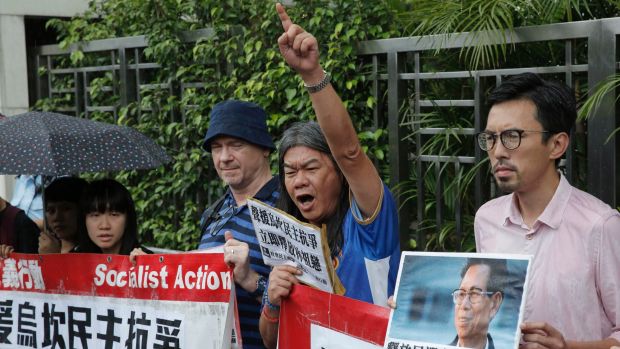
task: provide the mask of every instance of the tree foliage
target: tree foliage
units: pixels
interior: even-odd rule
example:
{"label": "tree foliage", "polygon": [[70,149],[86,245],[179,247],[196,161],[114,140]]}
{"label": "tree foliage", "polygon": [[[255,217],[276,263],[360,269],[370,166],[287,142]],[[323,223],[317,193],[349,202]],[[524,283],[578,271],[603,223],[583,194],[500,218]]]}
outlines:
{"label": "tree foliage", "polygon": [[[497,67],[511,52],[511,47],[507,44],[514,28],[522,26],[537,25],[614,16],[618,14],[618,1],[600,0],[593,1],[575,0],[450,0],[443,1],[422,0],[387,0],[402,28],[405,28],[401,35],[421,36],[470,32],[465,45],[460,54],[470,69],[489,68]],[[497,46],[491,42],[503,42]]]}
{"label": "tree foliage", "polygon": [[[136,202],[142,239],[148,244],[160,247],[184,250],[195,249],[200,237],[198,222],[201,211],[224,190],[211,164],[211,159],[201,148],[201,141],[208,127],[210,109],[218,102],[231,98],[253,101],[266,109],[269,115],[268,126],[275,139],[293,121],[314,119],[314,115],[301,81],[285,64],[279,55],[276,41],[282,30],[273,1],[217,0],[109,0],[91,2],[89,10],[82,16],[66,21],[52,20],[47,24],[58,31],[60,47],[67,48],[74,47],[70,55],[58,60],[58,66],[91,66],[103,64],[101,57],[82,52],[80,43],[91,40],[139,35],[146,35],[149,45],[142,53],[143,59],[161,66],[148,79],[148,87],[141,90],[140,99],[123,106],[114,92],[118,81],[112,72],[90,80],[89,97],[92,105],[113,105],[117,111],[117,120],[110,112],[94,111],[89,117],[104,121],[130,125],[150,136],[166,149],[175,161],[164,167],[149,171],[131,171],[115,174],[118,179],[129,187]],[[295,1],[295,6],[289,9],[290,16],[318,38],[321,48],[322,65],[333,75],[332,81],[352,115],[364,146],[374,158],[382,160],[386,151],[385,132],[372,126],[372,109],[375,105],[364,72],[370,71],[368,66],[356,59],[355,45],[358,41],[388,37],[393,34],[390,13],[382,1],[326,0]],[[182,40],[184,31],[211,27],[215,36],[188,43]],[[50,99],[40,100],[36,108],[53,109],[71,103],[70,96],[61,96]],[[52,83],[57,87],[71,87],[72,82],[55,78]]]}

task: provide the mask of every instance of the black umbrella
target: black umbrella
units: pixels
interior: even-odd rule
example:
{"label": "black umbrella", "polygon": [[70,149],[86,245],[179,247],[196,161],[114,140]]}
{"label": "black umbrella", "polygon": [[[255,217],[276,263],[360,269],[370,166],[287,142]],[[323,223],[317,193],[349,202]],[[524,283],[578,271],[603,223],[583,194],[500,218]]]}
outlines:
{"label": "black umbrella", "polygon": [[0,174],[37,174],[49,176],[55,176],[82,173],[154,168],[171,161],[163,149],[152,140],[141,133],[129,127],[110,124],[49,112],[28,112],[0,120]]}

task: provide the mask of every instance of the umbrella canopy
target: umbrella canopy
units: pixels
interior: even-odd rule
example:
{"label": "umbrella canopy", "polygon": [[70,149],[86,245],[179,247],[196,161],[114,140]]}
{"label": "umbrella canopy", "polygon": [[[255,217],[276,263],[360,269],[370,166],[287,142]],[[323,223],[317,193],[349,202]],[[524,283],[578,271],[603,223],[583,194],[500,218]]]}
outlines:
{"label": "umbrella canopy", "polygon": [[57,176],[82,173],[155,168],[171,160],[162,148],[152,140],[141,133],[129,127],[110,124],[49,112],[28,112],[0,120],[0,174],[38,174],[50,176]]}

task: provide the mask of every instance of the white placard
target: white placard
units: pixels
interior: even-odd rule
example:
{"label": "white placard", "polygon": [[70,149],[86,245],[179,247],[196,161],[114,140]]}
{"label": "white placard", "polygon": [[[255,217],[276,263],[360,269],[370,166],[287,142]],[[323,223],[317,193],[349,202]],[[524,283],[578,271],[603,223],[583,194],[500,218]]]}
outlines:
{"label": "white placard", "polygon": [[303,282],[327,292],[333,293],[333,288],[329,277],[327,265],[322,246],[321,232],[317,227],[299,221],[285,213],[256,200],[248,199],[248,205],[265,265],[276,266],[285,264],[297,266],[304,273],[297,278]]}

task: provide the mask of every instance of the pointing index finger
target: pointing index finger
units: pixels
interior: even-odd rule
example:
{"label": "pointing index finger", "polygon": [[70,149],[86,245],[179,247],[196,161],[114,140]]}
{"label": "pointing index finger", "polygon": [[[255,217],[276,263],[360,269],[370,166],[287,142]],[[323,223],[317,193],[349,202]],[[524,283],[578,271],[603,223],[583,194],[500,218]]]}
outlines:
{"label": "pointing index finger", "polygon": [[284,7],[281,3],[276,3],[276,8],[284,30],[286,33],[292,24],[293,24]]}

